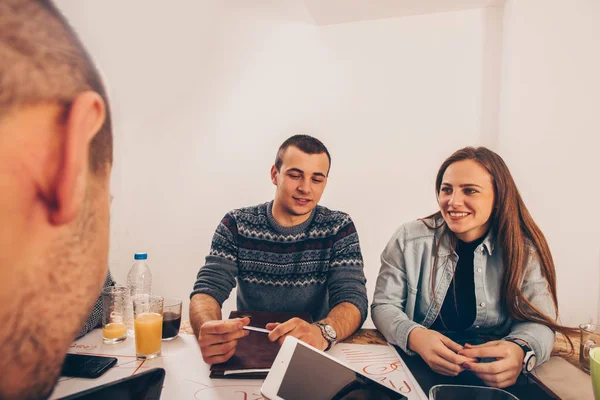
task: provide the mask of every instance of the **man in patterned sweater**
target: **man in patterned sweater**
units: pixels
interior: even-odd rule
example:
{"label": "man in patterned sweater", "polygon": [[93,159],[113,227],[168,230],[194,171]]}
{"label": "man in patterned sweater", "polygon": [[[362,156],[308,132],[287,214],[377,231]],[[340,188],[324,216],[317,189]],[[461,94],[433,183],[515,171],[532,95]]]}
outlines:
{"label": "man in patterned sweater", "polygon": [[286,336],[293,336],[321,350],[327,350],[337,341],[345,339],[362,325],[367,315],[367,300],[362,257],[357,232],[349,215],[317,205],[326,186],[331,160],[329,153],[320,141],[307,135],[294,135],[279,147],[275,163],[271,169],[271,179],[276,188],[274,201],[256,206],[233,210],[223,218],[214,235],[210,252],[198,274],[191,297],[190,320],[200,346],[204,361],[210,364],[225,362],[234,354],[237,341],[249,334],[241,328],[249,323],[249,318],[222,321],[221,306],[238,282],[237,305],[238,310],[309,312],[317,323],[311,324],[297,318],[279,324],[274,321],[265,327],[271,331],[268,339],[282,343]]}

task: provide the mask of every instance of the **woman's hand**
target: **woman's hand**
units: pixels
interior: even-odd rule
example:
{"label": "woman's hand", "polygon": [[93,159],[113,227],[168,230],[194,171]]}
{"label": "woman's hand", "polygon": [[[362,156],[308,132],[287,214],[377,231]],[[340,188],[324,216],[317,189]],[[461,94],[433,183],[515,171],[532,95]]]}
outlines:
{"label": "woman's hand", "polygon": [[470,364],[476,364],[477,360],[469,357],[457,354],[463,347],[437,331],[425,329],[420,327],[412,330],[409,335],[408,340],[408,347],[420,355],[433,371],[443,375],[455,376],[464,370],[463,365],[467,363]]}
{"label": "woman's hand", "polygon": [[496,358],[496,361],[488,363],[477,363],[467,362],[463,364],[463,368],[473,371],[486,385],[500,388],[504,388],[513,385],[516,381],[522,369],[524,354],[523,350],[517,344],[504,340],[493,341],[477,346],[466,344],[463,350],[459,351],[458,354],[470,358]]}

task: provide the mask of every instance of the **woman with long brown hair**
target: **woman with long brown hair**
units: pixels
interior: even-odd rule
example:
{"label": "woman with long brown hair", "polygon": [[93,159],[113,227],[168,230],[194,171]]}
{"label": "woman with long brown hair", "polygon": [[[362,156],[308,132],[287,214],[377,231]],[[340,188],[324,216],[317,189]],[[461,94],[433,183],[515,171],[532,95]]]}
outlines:
{"label": "woman with long brown hair", "polygon": [[[372,307],[372,317],[376,326],[388,341],[399,346],[410,355],[418,353],[434,371],[447,375],[455,375],[469,369],[489,386],[504,387],[514,384],[521,371],[527,372],[549,359],[555,340],[555,332],[568,333],[572,330],[558,324],[555,268],[546,239],[526,208],[508,168],[500,156],[485,147],[459,149],[445,161],[438,171],[435,186],[440,211],[427,217],[401,225],[389,242],[381,256],[382,265],[378,277]],[[493,361],[484,364],[481,359]]]}

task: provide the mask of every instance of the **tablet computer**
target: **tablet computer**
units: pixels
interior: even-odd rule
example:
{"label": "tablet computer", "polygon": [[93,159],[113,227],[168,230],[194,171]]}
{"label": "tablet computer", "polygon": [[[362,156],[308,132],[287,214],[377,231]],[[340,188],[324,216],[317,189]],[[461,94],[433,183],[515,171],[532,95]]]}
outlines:
{"label": "tablet computer", "polygon": [[159,400],[161,395],[165,373],[164,368],[154,368],[119,380],[95,387],[64,397],[59,400],[102,400],[106,399],[117,400]]}
{"label": "tablet computer", "polygon": [[407,399],[403,395],[355,371],[338,360],[292,337],[287,336],[261,388],[262,395],[272,400],[303,400],[307,399],[322,400],[334,399],[339,400],[368,400],[373,399],[386,400]]}

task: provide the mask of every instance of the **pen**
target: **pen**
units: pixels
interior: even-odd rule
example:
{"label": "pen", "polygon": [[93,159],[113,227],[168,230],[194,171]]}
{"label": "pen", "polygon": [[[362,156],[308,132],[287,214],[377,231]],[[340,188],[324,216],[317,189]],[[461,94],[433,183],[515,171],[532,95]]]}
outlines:
{"label": "pen", "polygon": [[242,330],[243,329],[256,332],[268,334],[272,331],[270,330],[264,329],[251,326],[243,326]]}

